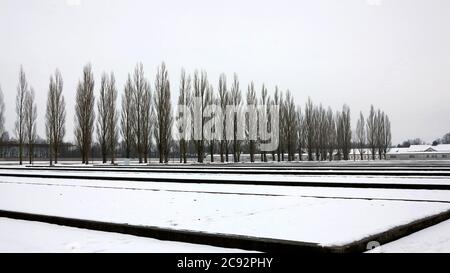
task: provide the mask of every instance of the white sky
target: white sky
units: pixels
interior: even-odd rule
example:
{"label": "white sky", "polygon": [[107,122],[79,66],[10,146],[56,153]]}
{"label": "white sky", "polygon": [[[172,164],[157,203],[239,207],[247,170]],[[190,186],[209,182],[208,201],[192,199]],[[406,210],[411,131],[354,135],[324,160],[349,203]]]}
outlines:
{"label": "white sky", "polygon": [[391,118],[394,144],[406,138],[419,137],[430,141],[450,131],[450,0],[387,0],[233,1],[174,1],[0,0],[0,84],[5,95],[6,113],[6,129],[12,134],[15,118],[14,106],[19,67],[23,65],[29,81],[37,93],[39,135],[44,137],[44,115],[49,76],[57,67],[61,70],[64,81],[64,93],[67,104],[67,140],[73,140],[73,119],[76,84],[86,63],[92,63],[97,85],[102,72],[113,70],[116,75],[116,81],[121,93],[128,72],[132,72],[136,63],[142,60],[147,77],[153,82],[157,67],[162,61],[166,62],[171,80],[172,96],[177,97],[180,71],[183,66],[189,73],[197,69],[205,69],[212,83],[217,87],[219,74],[225,72],[230,82],[234,72],[238,73],[243,91],[252,79],[259,90],[263,82],[273,91],[276,84],[283,90],[290,89],[295,95],[296,103],[303,106],[308,96],[336,110],[346,103],[351,107],[354,125],[360,109],[366,115],[371,104],[384,109]]}

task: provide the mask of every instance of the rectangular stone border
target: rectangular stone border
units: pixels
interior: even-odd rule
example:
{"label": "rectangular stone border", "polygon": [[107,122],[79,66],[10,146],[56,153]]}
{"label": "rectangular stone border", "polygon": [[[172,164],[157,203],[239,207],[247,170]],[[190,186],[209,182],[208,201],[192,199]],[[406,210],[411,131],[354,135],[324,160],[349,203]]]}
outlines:
{"label": "rectangular stone border", "polygon": [[93,230],[126,234],[163,240],[176,241],[188,243],[209,245],[218,247],[233,248],[266,252],[284,252],[307,253],[355,253],[367,251],[368,242],[376,242],[381,245],[401,238],[423,229],[439,223],[446,220],[450,219],[450,210],[434,215],[419,219],[407,224],[395,227],[391,229],[353,242],[342,246],[321,246],[315,243],[267,238],[263,238],[248,236],[217,233],[211,233],[188,230],[182,230],[170,229],[152,226],[144,226],[105,222],[46,215],[0,210],[0,217],[31,221],[35,221],[66,226]]}
{"label": "rectangular stone border", "polygon": [[[163,173],[172,172],[176,173],[225,174],[251,174],[272,175],[307,176],[340,175],[348,175],[391,176],[413,177],[411,176],[431,177],[435,176],[440,177],[450,177],[450,169],[430,169],[426,170],[416,169],[403,170],[375,169],[369,168],[365,169],[333,168],[322,168],[314,167],[308,168],[290,169],[268,168],[264,169],[236,168],[231,167],[223,168],[210,168],[212,167],[197,168],[189,167],[176,169],[178,168],[154,168],[150,167],[146,168],[136,168],[134,169],[115,166],[112,168],[105,170],[100,169],[108,167],[65,167],[61,166],[55,167],[33,166],[26,166],[26,170],[63,170],[77,172],[81,171],[92,172],[104,171],[113,172],[131,172],[154,173]],[[23,170],[23,168],[11,167],[3,167],[0,169],[11,170]]]}
{"label": "rectangular stone border", "polygon": [[0,177],[14,177],[37,178],[62,179],[93,180],[127,181],[144,182],[184,183],[209,184],[248,185],[279,186],[317,187],[328,187],[351,188],[366,188],[389,189],[413,189],[436,190],[450,190],[450,184],[417,184],[395,183],[361,183],[339,182],[308,182],[286,181],[278,181],[242,180],[213,179],[203,178],[183,178],[141,177],[128,177],[120,176],[112,177],[104,176],[82,175],[49,174],[37,174],[15,173],[0,173]]}

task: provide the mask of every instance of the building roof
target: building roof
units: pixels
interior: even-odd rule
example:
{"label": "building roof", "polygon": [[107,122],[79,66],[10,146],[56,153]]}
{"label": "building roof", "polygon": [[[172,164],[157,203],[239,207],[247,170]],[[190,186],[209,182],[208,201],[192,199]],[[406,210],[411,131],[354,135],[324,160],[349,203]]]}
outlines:
{"label": "building roof", "polygon": [[431,148],[431,145],[410,145],[409,149],[408,147],[408,152],[424,152],[430,149],[428,148]]}
{"label": "building roof", "polygon": [[429,145],[411,145],[410,147],[404,148],[393,148],[388,152],[389,154],[410,153],[435,153],[433,152],[440,153],[450,153],[450,144],[440,144],[435,146]]}
{"label": "building roof", "polygon": [[432,148],[439,152],[445,152],[449,151],[450,153],[450,144],[440,144],[436,146],[432,146],[434,147]]}
{"label": "building roof", "polygon": [[[356,148],[354,149],[350,149],[350,153],[348,154],[358,154],[359,156],[360,152],[360,149]],[[363,154],[370,154],[372,153],[371,149],[367,148],[363,148],[363,150],[362,148]]]}

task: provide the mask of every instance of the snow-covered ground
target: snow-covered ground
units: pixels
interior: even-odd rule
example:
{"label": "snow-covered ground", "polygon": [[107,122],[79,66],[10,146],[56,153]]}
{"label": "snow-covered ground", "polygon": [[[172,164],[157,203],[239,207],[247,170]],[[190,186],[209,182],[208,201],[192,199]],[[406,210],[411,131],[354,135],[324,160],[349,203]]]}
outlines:
{"label": "snow-covered ground", "polygon": [[211,246],[159,240],[116,233],[96,231],[37,222],[17,220],[5,218],[0,218],[0,252],[103,252],[160,252],[164,253],[175,252],[243,252],[243,250],[215,247]]}
{"label": "snow-covered ground", "polygon": [[[418,166],[422,165],[447,166],[450,164],[450,160],[421,160],[417,159],[411,160],[355,160],[357,161],[350,160],[346,161],[342,160],[338,161],[283,161],[279,162],[275,161],[270,161],[271,157],[269,155],[269,162],[264,162],[257,160],[254,162],[223,162],[216,161],[212,163],[208,161],[210,157],[206,157],[204,163],[198,163],[196,158],[188,159],[188,164],[179,163],[179,159],[170,160],[165,166],[229,166],[300,166],[370,166]],[[80,160],[74,160],[60,159],[57,165],[66,166],[85,166],[112,165],[109,163],[103,164],[101,159],[96,158],[95,161],[91,159],[89,165],[82,164]],[[158,158],[150,158],[148,164],[142,163],[138,163],[138,159],[129,159],[129,165],[125,165],[125,162],[123,158],[118,158],[114,161],[119,165],[124,166],[145,166],[149,165],[156,166],[160,166]],[[17,160],[6,160],[0,161],[0,165],[18,165],[19,161]],[[34,160],[32,165],[36,165],[49,166],[49,160]],[[30,165],[25,159],[24,165]]]}
{"label": "snow-covered ground", "polygon": [[[188,183],[175,183],[153,182],[119,181],[95,180],[59,179],[37,178],[9,177],[0,177],[0,184],[36,184],[41,185],[46,184],[61,187],[76,187],[99,188],[138,190],[181,192],[216,193],[248,195],[271,195],[275,196],[280,195],[304,197],[355,199],[382,199],[395,200],[428,201],[450,202],[450,193],[446,190],[424,190],[372,189],[350,188],[326,187],[306,187],[284,186],[247,185],[225,184],[210,184]],[[414,183],[415,179],[409,179]]]}
{"label": "snow-covered ground", "polygon": [[263,174],[232,174],[228,173],[224,174],[208,173],[178,173],[164,172],[160,173],[130,172],[111,172],[105,171],[91,172],[60,170],[6,170],[0,168],[1,174],[15,174],[19,173],[24,174],[51,175],[58,178],[58,175],[68,175],[81,178],[85,176],[96,177],[126,177],[131,179],[136,178],[145,178],[150,180],[153,178],[193,179],[206,180],[213,179],[228,180],[251,181],[259,181],[262,183],[265,181],[278,181],[303,182],[315,182],[338,183],[336,182],[353,183],[402,184],[429,184],[450,185],[450,177],[442,177],[416,176],[412,177],[390,176],[370,176],[362,174],[360,175],[335,175],[331,171],[329,175],[285,175]]}
{"label": "snow-covered ground", "polygon": [[[449,195],[447,191],[419,191],[358,189],[302,188],[275,186],[254,186],[206,185],[174,183],[144,183],[132,182],[47,179],[0,177],[0,209],[110,222],[152,226],[219,233],[244,235],[319,243],[327,246],[344,244],[431,215],[450,210]],[[428,198],[439,202],[425,202]],[[334,195],[343,198],[329,198]],[[408,200],[387,200],[392,199],[410,199]],[[354,199],[345,199],[349,197],[357,197]],[[376,197],[380,199],[369,199]]]}
{"label": "snow-covered ground", "polygon": [[422,253],[450,253],[450,220],[446,221],[428,228],[424,229],[395,241],[389,243],[381,246],[370,251],[367,252],[372,253],[415,253],[413,252]]}

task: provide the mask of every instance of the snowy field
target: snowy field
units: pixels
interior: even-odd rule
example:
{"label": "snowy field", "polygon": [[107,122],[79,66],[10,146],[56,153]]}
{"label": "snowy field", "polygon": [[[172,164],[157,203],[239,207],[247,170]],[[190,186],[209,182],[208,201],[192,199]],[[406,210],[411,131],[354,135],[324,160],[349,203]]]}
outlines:
{"label": "snowy field", "polygon": [[[418,190],[376,189],[343,188],[335,187],[307,187],[285,186],[245,185],[223,184],[174,183],[154,182],[120,181],[63,179],[8,177],[0,177],[0,186],[4,184],[21,185],[30,185],[64,187],[81,187],[88,188],[125,190],[158,191],[215,194],[249,195],[262,196],[287,196],[325,198],[348,199],[357,199],[368,200],[366,199],[396,200],[450,203],[450,193],[445,190]],[[403,183],[413,183],[417,180],[411,179],[403,179]]]}
{"label": "snowy field", "polygon": [[205,252],[242,252],[242,250],[209,246],[203,245],[165,241],[122,234],[81,229],[37,222],[17,220],[5,218],[0,218],[0,252],[87,252],[91,253],[112,252],[142,252],[149,253],[156,252],[161,253],[184,252],[188,253]]}
{"label": "snowy field", "polygon": [[372,253],[413,253],[450,253],[450,219],[434,226],[424,229],[395,241],[389,243],[381,246],[370,251],[367,252]]}
{"label": "snowy field", "polygon": [[[0,210],[5,210],[98,221],[221,234],[239,235],[313,243],[323,246],[341,246],[416,220],[450,210],[450,190],[393,189],[338,187],[332,187],[335,182],[349,183],[450,185],[450,176],[433,176],[420,174],[448,171],[413,171],[415,176],[389,175],[366,175],[364,169],[354,175],[340,175],[333,170],[323,174],[306,175],[280,174],[238,174],[227,171],[223,173],[181,173],[191,167],[151,167],[159,172],[141,172],[131,167],[90,167],[92,170],[33,169],[22,167],[17,170],[7,169],[10,165],[0,163]],[[114,233],[95,231],[35,222],[0,218],[0,251],[11,252],[223,252],[240,250],[159,240]],[[447,221],[385,245],[373,252],[436,251],[450,252],[447,234],[450,229],[450,223]],[[297,182],[296,186],[278,185],[263,185],[266,181]],[[330,186],[312,187],[304,186],[302,182],[330,182]],[[259,185],[235,185],[232,181],[261,181]],[[221,180],[229,183],[203,184],[195,181]],[[52,177],[17,177],[16,175],[49,175]],[[151,181],[158,178],[175,180],[169,183]],[[79,165],[68,165],[64,167],[84,168]],[[106,180],[110,177],[117,177],[123,180]],[[445,166],[440,163],[429,168]],[[260,164],[266,168],[271,164]],[[86,176],[96,178],[86,180]],[[188,177],[191,182],[183,182]],[[134,179],[146,179],[141,182]]]}
{"label": "snowy field", "polygon": [[[444,191],[364,190],[321,188],[308,188],[253,186],[207,185],[175,183],[168,185],[163,183],[44,179],[11,178],[1,177],[0,182],[0,209],[100,221],[177,229],[291,240],[316,243],[326,246],[346,244],[370,235],[385,231],[396,226],[409,223],[415,220],[449,210],[450,205],[448,193]],[[372,192],[367,196],[368,191]]]}
{"label": "snowy field", "polygon": [[135,178],[144,178],[150,181],[153,178],[182,179],[188,178],[191,180],[210,180],[215,179],[233,181],[258,181],[262,183],[269,181],[292,182],[315,182],[336,183],[340,182],[349,183],[364,183],[387,184],[423,184],[450,185],[450,176],[436,177],[422,176],[418,175],[413,177],[391,176],[387,175],[383,176],[369,176],[362,173],[359,175],[340,175],[332,173],[325,175],[287,175],[265,174],[239,174],[191,173],[187,174],[183,173],[175,173],[167,172],[149,173],[134,171],[136,172],[117,172],[99,171],[93,172],[89,171],[83,172],[79,171],[57,170],[31,170],[24,168],[21,170],[0,169],[0,173],[13,175],[18,173],[22,174],[37,175],[50,175],[55,177],[62,176],[72,176],[82,178],[86,176],[102,178],[105,177],[123,177],[132,179]]}

